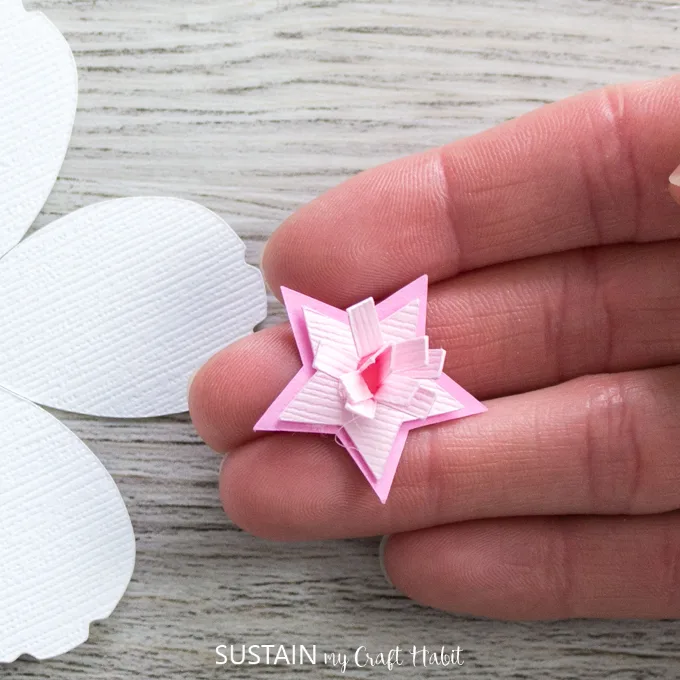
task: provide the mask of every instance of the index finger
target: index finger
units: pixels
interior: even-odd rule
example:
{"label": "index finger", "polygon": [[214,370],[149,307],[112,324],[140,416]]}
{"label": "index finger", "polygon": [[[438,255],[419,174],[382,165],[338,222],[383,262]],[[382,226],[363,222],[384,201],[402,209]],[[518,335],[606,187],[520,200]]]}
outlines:
{"label": "index finger", "polygon": [[464,271],[502,262],[571,249],[615,243],[665,240],[680,237],[680,211],[668,194],[668,176],[680,161],[680,77],[608,88],[552,104],[482,134],[362,173],[298,211],[274,233],[265,251],[263,265],[268,282],[278,296],[281,284],[333,304],[343,306],[370,295],[382,297],[426,272],[433,283]]}

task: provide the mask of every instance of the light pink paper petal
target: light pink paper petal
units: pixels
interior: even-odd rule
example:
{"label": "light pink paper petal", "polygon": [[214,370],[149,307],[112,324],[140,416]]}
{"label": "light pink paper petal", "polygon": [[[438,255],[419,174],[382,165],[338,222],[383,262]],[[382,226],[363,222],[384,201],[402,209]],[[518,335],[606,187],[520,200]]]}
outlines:
{"label": "light pink paper petal", "polygon": [[372,398],[372,394],[362,377],[359,371],[352,372],[343,374],[340,379],[340,383],[344,392],[348,402],[354,404],[362,402],[368,399]]}
{"label": "light pink paper petal", "polygon": [[383,403],[397,407],[407,407],[416,394],[420,386],[418,381],[407,376],[396,374],[391,374],[385,380],[376,393],[376,398],[379,403]]}
{"label": "light pink paper petal", "polygon": [[393,343],[416,336],[426,335],[426,319],[428,288],[428,275],[423,275],[378,304],[377,309],[383,335],[383,340],[387,343]]}
{"label": "light pink paper petal", "polygon": [[356,368],[356,360],[342,349],[327,340],[320,344],[316,350],[313,364],[313,368],[329,375],[335,378],[339,378],[348,372]]}
{"label": "light pink paper petal", "polygon": [[393,345],[391,355],[391,369],[396,372],[427,368],[429,361],[429,340],[428,336],[420,336],[399,342]]}
{"label": "light pink paper petal", "polygon": [[321,372],[316,372],[307,382],[304,386],[288,404],[280,416],[281,421],[327,425],[341,425],[346,418],[343,400],[340,398],[338,380]]}
{"label": "light pink paper petal", "polygon": [[345,424],[345,429],[358,452],[367,465],[376,480],[380,480],[383,475],[388,458],[406,416],[382,404],[377,404],[375,419],[356,418]]}
{"label": "light pink paper petal", "polygon": [[348,358],[347,370],[355,370],[358,360],[351,330],[347,324],[318,312],[308,307],[303,307],[304,319],[311,347],[316,349],[325,344],[332,346],[338,352],[344,353]]}
{"label": "light pink paper petal", "polygon": [[370,398],[364,401],[355,403],[348,402],[345,406],[346,410],[362,418],[369,419],[375,418],[377,407],[376,399]]}
{"label": "light pink paper petal", "polygon": [[369,298],[347,309],[348,318],[357,353],[359,357],[364,357],[379,350],[384,344],[379,320],[373,299]]}
{"label": "light pink paper petal", "polygon": [[437,392],[434,385],[432,387],[428,386],[420,386],[413,398],[405,409],[410,416],[415,419],[423,419],[428,417],[431,413],[437,398]]}
{"label": "light pink paper petal", "polygon": [[446,351],[442,349],[430,349],[428,353],[428,365],[421,368],[408,369],[401,372],[404,375],[414,378],[419,378],[437,380],[442,374],[446,355]]}
{"label": "light pink paper petal", "polygon": [[421,304],[420,299],[413,299],[396,312],[388,316],[380,322],[383,339],[386,343],[394,343],[415,337],[417,333]]}
{"label": "light pink paper petal", "polygon": [[461,410],[465,407],[459,400],[454,397],[445,389],[440,385],[436,383],[428,381],[421,381],[421,385],[425,387],[430,388],[436,393],[436,400],[432,407],[429,415],[434,416],[446,414]]}

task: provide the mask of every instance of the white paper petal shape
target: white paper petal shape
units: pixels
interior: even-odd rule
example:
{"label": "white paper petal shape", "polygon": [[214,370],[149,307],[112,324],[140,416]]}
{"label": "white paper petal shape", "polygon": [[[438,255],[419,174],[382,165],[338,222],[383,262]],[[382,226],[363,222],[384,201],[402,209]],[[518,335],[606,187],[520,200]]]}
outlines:
{"label": "white paper petal shape", "polygon": [[0,389],[0,662],[10,662],[23,653],[42,659],[61,654],[86,641],[90,622],[108,617],[124,594],[134,569],[135,553],[134,535],[124,503],[111,477],[88,447],[55,418],[37,406]]}
{"label": "white paper petal shape", "polygon": [[340,398],[337,379],[318,371],[304,386],[281,414],[281,420],[290,422],[315,423],[326,425],[340,425],[346,420],[343,400]]}
{"label": "white paper petal shape", "polygon": [[420,307],[420,299],[414,299],[405,306],[382,321],[380,323],[382,334],[385,342],[390,342],[394,343],[399,342],[415,337],[417,334],[417,326]]}
{"label": "white paper petal shape", "polygon": [[378,403],[374,419],[360,417],[349,421],[344,426],[354,445],[363,458],[377,480],[381,479],[384,473],[386,463],[402,424],[409,416]]}
{"label": "white paper petal shape", "polygon": [[424,387],[434,390],[436,397],[435,401],[430,412],[431,416],[441,415],[447,413],[455,412],[464,408],[464,406],[447,391],[439,385],[435,384],[434,385],[429,381],[420,381]]}
{"label": "white paper petal shape", "polygon": [[321,345],[328,344],[335,348],[337,358],[341,359],[336,367],[340,371],[350,371],[356,369],[356,364],[359,358],[356,352],[354,341],[350,328],[347,324],[322,314],[312,309],[304,308],[303,313],[311,345],[315,352]]}
{"label": "white paper petal shape", "polygon": [[142,417],[187,411],[187,385],[193,373],[216,351],[248,333],[266,316],[266,295],[260,271],[244,263],[245,246],[224,221],[210,211],[192,202],[167,198],[134,198],[109,201],[90,206],[58,220],[30,237],[0,260],[0,385],[35,402],[65,410],[108,417]]}
{"label": "white paper petal shape", "polygon": [[26,13],[18,0],[0,0],[0,256],[18,243],[39,213],[53,186],[65,156],[72,130],[77,102],[77,70],[70,48],[55,26],[42,13]]}

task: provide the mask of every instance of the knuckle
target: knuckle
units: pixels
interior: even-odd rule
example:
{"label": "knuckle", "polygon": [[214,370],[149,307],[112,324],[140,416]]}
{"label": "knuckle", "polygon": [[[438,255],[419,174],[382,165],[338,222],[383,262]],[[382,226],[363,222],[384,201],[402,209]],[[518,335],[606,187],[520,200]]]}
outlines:
{"label": "knuckle", "polygon": [[[618,329],[610,301],[607,282],[602,273],[601,255],[598,249],[583,249],[561,259],[560,283],[544,306],[543,328],[545,354],[553,360],[555,382],[559,383],[576,376],[607,370],[613,363],[615,339]],[[589,313],[584,316],[583,309],[588,309]]]}
{"label": "knuckle", "polygon": [[585,410],[586,414],[585,434],[583,445],[583,459],[593,512],[630,514],[635,508],[640,482],[643,457],[639,442],[635,413],[636,393],[625,376],[609,375],[587,381]]}
{"label": "knuckle", "polygon": [[579,151],[586,200],[595,243],[600,245],[619,241],[622,233],[626,234],[626,239],[637,241],[640,209],[640,187],[639,174],[631,130],[627,89],[621,85],[614,85],[601,90],[595,105],[586,111],[590,134],[585,135]]}

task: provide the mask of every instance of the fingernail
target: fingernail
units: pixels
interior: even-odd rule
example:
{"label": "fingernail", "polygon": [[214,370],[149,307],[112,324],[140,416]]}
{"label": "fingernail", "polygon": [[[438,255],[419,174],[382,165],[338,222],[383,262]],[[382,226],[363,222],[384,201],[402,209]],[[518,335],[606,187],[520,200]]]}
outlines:
{"label": "fingernail", "polygon": [[669,182],[675,186],[680,187],[680,166],[677,167],[669,177]]}
{"label": "fingernail", "polygon": [[225,464],[226,463],[227,455],[223,455],[220,463],[218,475],[218,478],[221,478],[222,471]]}
{"label": "fingernail", "polygon": [[267,250],[269,243],[269,238],[265,243],[260,254],[259,264],[259,268],[263,275],[264,277],[264,270],[263,263],[265,258],[265,254]]}
{"label": "fingernail", "polygon": [[379,547],[379,562],[382,573],[386,581],[390,587],[394,588],[394,586],[390,579],[385,566],[384,556],[387,543],[390,537],[391,536],[387,535],[382,538]]}
{"label": "fingernail", "polygon": [[196,377],[200,369],[200,368],[194,371],[191,375],[188,381],[187,390],[187,396],[189,396],[191,392],[191,388]]}

